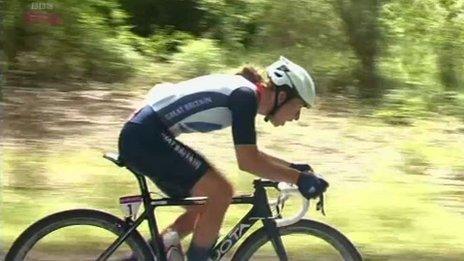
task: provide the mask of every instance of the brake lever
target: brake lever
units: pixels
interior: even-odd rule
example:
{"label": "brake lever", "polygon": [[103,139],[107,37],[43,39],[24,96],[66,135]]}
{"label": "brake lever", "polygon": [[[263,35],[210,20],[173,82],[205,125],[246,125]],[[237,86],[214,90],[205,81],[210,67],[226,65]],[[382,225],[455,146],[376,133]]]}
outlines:
{"label": "brake lever", "polygon": [[281,213],[283,209],[285,204],[285,199],[284,201],[280,195],[277,199],[276,207],[277,215],[280,219],[282,217]]}
{"label": "brake lever", "polygon": [[320,196],[319,195],[319,200],[316,205],[316,209],[317,211],[321,211],[321,213],[325,216],[326,216],[324,206],[324,195],[322,192]]}

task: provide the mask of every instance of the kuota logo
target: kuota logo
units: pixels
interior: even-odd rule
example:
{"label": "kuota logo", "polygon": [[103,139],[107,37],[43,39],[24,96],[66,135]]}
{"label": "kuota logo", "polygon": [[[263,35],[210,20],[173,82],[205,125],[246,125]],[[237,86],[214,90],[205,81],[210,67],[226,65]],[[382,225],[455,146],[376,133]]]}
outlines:
{"label": "kuota logo", "polygon": [[214,260],[216,260],[225,253],[230,250],[230,249],[236,241],[241,238],[244,232],[243,233],[244,228],[245,230],[252,226],[249,224],[240,224],[230,235],[228,238],[223,241],[216,251]]}

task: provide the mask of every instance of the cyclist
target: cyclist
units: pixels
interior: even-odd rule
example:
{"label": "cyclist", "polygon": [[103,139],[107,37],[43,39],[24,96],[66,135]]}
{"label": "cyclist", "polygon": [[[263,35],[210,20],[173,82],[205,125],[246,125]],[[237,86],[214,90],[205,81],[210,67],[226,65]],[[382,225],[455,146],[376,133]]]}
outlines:
{"label": "cyclist", "polygon": [[315,83],[307,71],[284,57],[281,57],[267,68],[268,82],[264,80],[253,68],[245,67],[240,73],[233,75],[216,74],[203,76],[174,84],[161,84],[150,91],[145,106],[138,110],[123,127],[119,140],[119,148],[120,156],[127,166],[139,173],[147,176],[164,192],[170,197],[179,198],[194,196],[204,196],[209,197],[205,205],[188,207],[162,234],[175,230],[181,238],[193,232],[193,238],[187,253],[188,260],[206,260],[215,242],[226,211],[233,196],[233,188],[230,182],[211,164],[201,155],[176,139],[180,133],[207,132],[231,126],[237,161],[240,169],[264,178],[296,184],[303,196],[309,199],[319,196],[329,186],[326,181],[314,175],[310,166],[306,164],[293,164],[260,151],[256,144],[255,118],[258,113],[265,116],[265,121],[269,121],[275,126],[282,126],[288,121],[299,120],[301,108],[313,106],[315,99]]}

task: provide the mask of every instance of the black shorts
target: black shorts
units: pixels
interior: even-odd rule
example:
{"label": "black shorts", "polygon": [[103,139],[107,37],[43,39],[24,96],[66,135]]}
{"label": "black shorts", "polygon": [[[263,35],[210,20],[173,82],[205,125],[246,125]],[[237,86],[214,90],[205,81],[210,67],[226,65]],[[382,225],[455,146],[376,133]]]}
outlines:
{"label": "black shorts", "polygon": [[191,148],[177,140],[167,129],[150,107],[145,107],[130,121],[125,124],[120,134],[119,141],[119,153],[126,166],[137,173],[148,177],[165,193],[169,196],[175,198],[182,198],[191,196],[191,191],[193,187],[207,171],[209,166],[205,159]]}

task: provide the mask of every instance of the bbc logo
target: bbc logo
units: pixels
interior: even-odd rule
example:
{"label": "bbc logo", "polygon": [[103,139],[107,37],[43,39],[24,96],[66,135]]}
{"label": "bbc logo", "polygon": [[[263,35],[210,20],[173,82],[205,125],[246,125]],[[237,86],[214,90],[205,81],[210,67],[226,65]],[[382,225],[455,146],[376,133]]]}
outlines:
{"label": "bbc logo", "polygon": [[39,2],[33,2],[32,4],[31,2],[30,9],[33,10],[52,10],[54,9],[54,5],[53,3]]}

